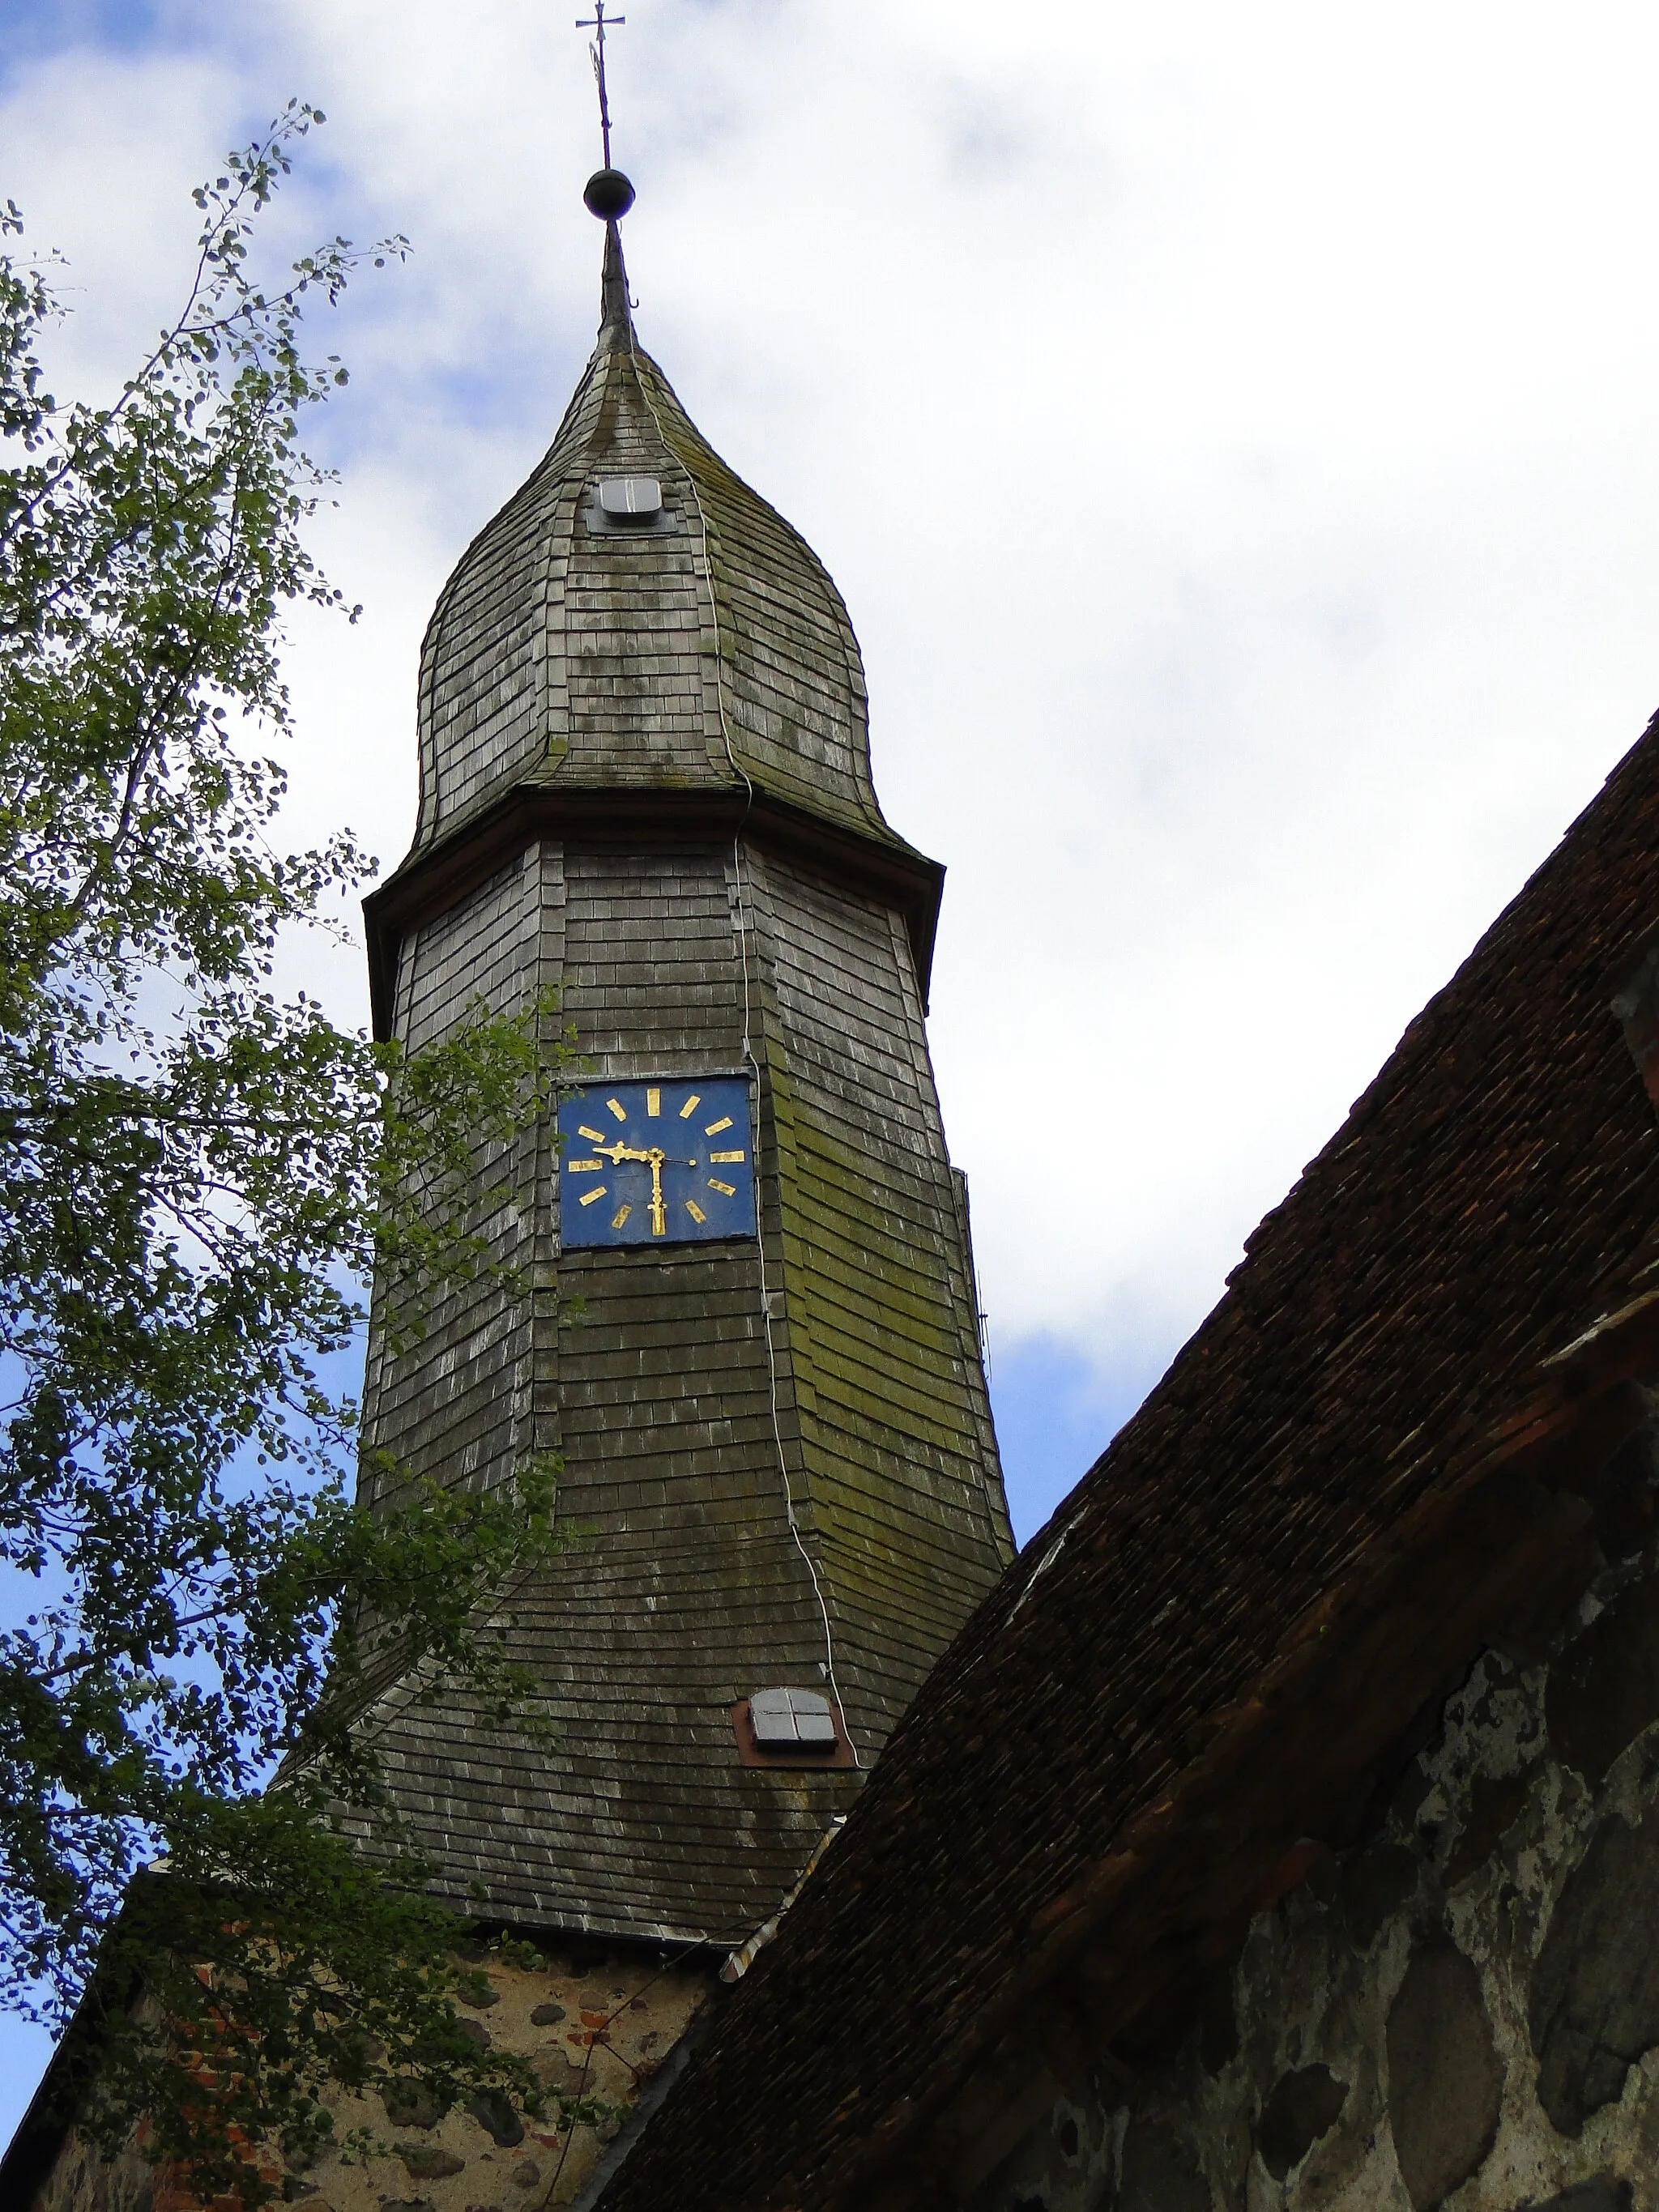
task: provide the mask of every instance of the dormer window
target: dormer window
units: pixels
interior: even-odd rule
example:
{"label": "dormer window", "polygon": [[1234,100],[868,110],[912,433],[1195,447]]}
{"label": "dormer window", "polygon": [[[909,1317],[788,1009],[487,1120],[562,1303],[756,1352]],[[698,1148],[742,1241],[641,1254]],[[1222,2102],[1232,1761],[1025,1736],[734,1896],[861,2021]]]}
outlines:
{"label": "dormer window", "polygon": [[600,532],[648,531],[663,526],[665,520],[661,483],[655,478],[629,476],[599,480],[594,486],[588,508],[589,527]]}
{"label": "dormer window", "polygon": [[850,1750],[830,1701],[817,1692],[789,1686],[760,1689],[733,1710],[739,1748],[747,1765],[850,1765]]}
{"label": "dormer window", "polygon": [[775,1751],[800,1747],[825,1750],[834,1746],[836,1734],[829,1700],[811,1691],[779,1688],[757,1692],[750,1702],[750,1723],[757,1749]]}

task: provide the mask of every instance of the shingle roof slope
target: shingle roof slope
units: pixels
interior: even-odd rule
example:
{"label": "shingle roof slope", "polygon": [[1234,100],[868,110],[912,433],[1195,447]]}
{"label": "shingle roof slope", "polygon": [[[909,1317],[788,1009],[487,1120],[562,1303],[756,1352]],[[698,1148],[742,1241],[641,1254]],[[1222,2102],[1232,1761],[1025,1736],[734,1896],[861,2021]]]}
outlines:
{"label": "shingle roof slope", "polygon": [[[550,447],[529,478],[468,547],[442,591],[423,642],[420,686],[421,794],[414,860],[520,784],[585,789],[641,786],[693,792],[749,786],[880,844],[910,851],[883,819],[870,775],[866,695],[859,648],[840,592],[810,545],[708,445],[632,328],[616,224],[607,233],[604,321],[596,347]],[[663,486],[668,528],[623,541],[592,533],[584,502],[599,477],[654,477]]]}
{"label": "shingle roof slope", "polygon": [[1243,1711],[1333,1589],[1427,1510],[1474,1443],[1514,1420],[1563,1346],[1651,1285],[1659,1212],[1659,1129],[1608,1001],[1659,919],[1659,716],[1560,845],[1416,1021],[1339,1132],[1254,1234],[1224,1297],[1142,1407],[964,1629],[884,1753],[836,1847],[602,2199],[605,2212],[821,2203],[948,2078],[968,2022],[993,2014],[1082,1881],[1127,1850],[1157,1851],[1158,1818],[1200,1746]]}

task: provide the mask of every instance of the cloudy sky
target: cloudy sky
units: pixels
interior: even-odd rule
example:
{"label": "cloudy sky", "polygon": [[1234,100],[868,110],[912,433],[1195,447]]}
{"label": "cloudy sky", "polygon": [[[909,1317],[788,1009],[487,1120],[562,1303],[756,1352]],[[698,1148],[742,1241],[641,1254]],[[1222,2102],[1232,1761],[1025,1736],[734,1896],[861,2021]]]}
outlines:
{"label": "cloudy sky", "polygon": [[[641,191],[626,236],[640,332],[713,442],[814,543],[843,588],[866,653],[878,787],[893,823],[950,866],[931,1025],[952,1152],[969,1171],[1011,1491],[1023,1534],[1072,1483],[1215,1297],[1247,1232],[1326,1138],[1404,1026],[1589,797],[1659,702],[1659,195],[1650,153],[1659,18],[1632,1],[1442,0],[1364,10],[1298,0],[632,0],[611,50],[617,156]],[[408,842],[417,638],[447,568],[544,448],[592,338],[599,237],[578,195],[596,156],[591,76],[566,0],[0,0],[0,188],[68,258],[72,319],[53,358],[58,391],[108,388],[178,299],[194,226],[188,188],[295,92],[329,112],[272,228],[276,244],[407,232],[410,262],[360,285],[331,333],[355,376],[316,442],[345,478],[319,544],[364,621],[295,624],[289,665],[303,728],[293,811],[296,836],[349,821],[389,864]],[[313,970],[343,1016],[364,1012],[357,957],[315,952]],[[1033,1101],[1058,1145],[1033,1164]]]}

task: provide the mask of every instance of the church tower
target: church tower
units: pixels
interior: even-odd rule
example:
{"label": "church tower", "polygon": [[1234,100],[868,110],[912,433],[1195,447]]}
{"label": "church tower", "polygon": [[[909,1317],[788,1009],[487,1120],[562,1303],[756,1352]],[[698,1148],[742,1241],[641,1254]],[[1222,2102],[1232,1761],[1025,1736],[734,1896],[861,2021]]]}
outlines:
{"label": "church tower", "polygon": [[501,1733],[457,1698],[432,1709],[394,1683],[371,1715],[398,1806],[462,1908],[514,1928],[732,1948],[775,1911],[943,1650],[1012,1554],[981,1354],[964,1183],[948,1159],[922,1024],[943,871],[888,827],[872,784],[860,655],[841,596],[811,550],[705,442],[635,334],[618,228],[633,189],[609,168],[587,190],[606,223],[599,339],[548,454],[461,558],[432,616],[420,670],[420,810],[413,851],[367,903],[376,1024],[415,1048],[442,1036],[480,1000],[503,1012],[554,986],[586,1066],[557,1121],[495,1161],[486,1204],[491,1237],[533,1289],[486,1284],[447,1303],[425,1340],[404,1352],[371,1343],[367,1441],[442,1484],[500,1485],[533,1452],[562,1455],[561,1511],[580,1538],[534,1587],[514,1594],[513,1643],[557,1733],[552,1747]]}

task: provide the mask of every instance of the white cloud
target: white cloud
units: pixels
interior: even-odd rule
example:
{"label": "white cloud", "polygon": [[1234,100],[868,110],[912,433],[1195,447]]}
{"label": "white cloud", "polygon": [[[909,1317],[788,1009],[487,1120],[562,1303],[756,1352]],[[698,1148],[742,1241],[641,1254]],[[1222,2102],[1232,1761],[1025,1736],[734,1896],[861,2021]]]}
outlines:
{"label": "white cloud", "polygon": [[[1659,694],[1659,556],[1649,523],[1659,483],[1646,112],[1659,29],[1636,5],[1403,7],[1382,18],[1280,0],[1249,10],[1194,0],[1138,11],[1061,0],[1036,17],[975,0],[632,0],[614,48],[618,155],[641,188],[627,235],[641,331],[710,437],[814,541],[845,589],[871,667],[879,786],[895,824],[950,862],[933,1029],[952,1145],[972,1176],[981,1272],[1000,1343],[1046,1329],[1108,1366],[1179,1336],[1208,1304],[1243,1234],[1331,1129],[1398,1034],[1637,733]],[[293,674],[312,738],[296,781],[296,828],[352,817],[389,860],[408,836],[416,641],[447,564],[549,440],[592,334],[599,240],[576,196],[595,151],[582,41],[531,0],[267,1],[169,15],[165,47],[79,48],[15,72],[0,110],[8,189],[71,249],[87,291],[71,366],[106,374],[166,307],[191,228],[185,189],[237,127],[300,90],[331,111],[286,226],[411,233],[416,259],[356,296],[343,333],[356,379],[329,433],[349,478],[324,543],[364,625],[296,624]],[[351,963],[329,963],[343,1005],[362,1003]]]}

